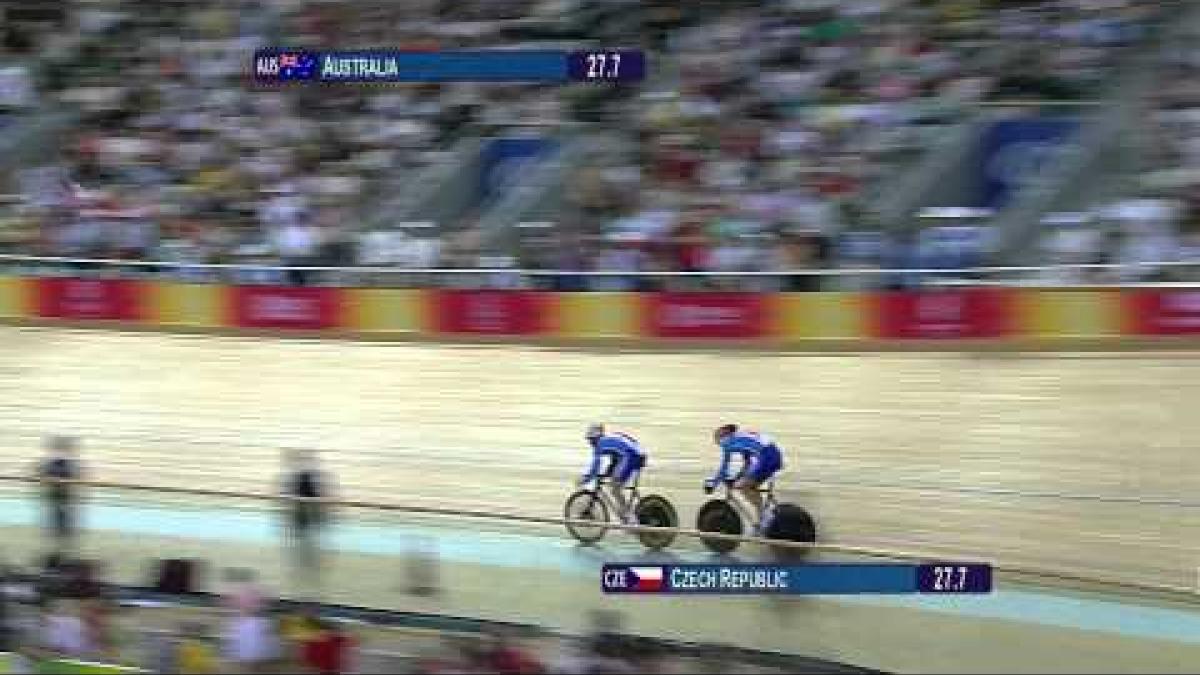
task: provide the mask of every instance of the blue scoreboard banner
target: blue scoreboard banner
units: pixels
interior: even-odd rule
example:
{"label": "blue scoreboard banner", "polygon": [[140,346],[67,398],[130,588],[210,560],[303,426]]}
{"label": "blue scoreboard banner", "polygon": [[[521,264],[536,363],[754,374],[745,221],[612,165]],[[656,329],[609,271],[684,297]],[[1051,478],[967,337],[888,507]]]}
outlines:
{"label": "blue scoreboard banner", "polygon": [[308,82],[399,82],[422,83],[459,81],[553,83],[582,82],[636,82],[644,79],[646,70],[645,56],[640,50],[604,49],[576,51],[526,50],[421,51],[356,50],[352,51],[319,51],[296,49],[260,50],[254,54],[251,66],[255,80],[264,83]]}
{"label": "blue scoreboard banner", "polygon": [[1032,115],[995,121],[982,136],[980,140],[977,174],[978,193],[976,206],[996,209],[1003,208],[1031,181],[1037,179],[1041,171],[1062,158],[1061,151],[1067,147],[1080,124],[1074,117]]}
{"label": "blue scoreboard banner", "polygon": [[602,572],[602,590],[607,593],[732,594],[788,594],[811,595],[884,594],[983,594],[992,592],[992,569],[990,565],[950,563],[920,565],[878,564],[816,564],[789,566],[769,565],[604,565]]}
{"label": "blue scoreboard banner", "polygon": [[479,185],[476,195],[476,205],[498,197],[509,183],[521,175],[525,167],[549,155],[557,145],[553,139],[535,136],[533,137],[508,137],[492,139],[485,145],[480,156]]}

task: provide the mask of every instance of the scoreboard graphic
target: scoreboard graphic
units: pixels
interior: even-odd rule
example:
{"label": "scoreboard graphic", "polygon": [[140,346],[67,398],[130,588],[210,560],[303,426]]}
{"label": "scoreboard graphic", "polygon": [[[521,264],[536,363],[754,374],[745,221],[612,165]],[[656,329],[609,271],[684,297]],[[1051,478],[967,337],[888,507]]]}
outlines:
{"label": "scoreboard graphic", "polygon": [[785,566],[771,565],[631,565],[611,564],[603,566],[601,582],[603,592],[610,593],[734,594],[848,595],[859,594],[985,594],[993,591],[993,576],[991,565],[955,563],[938,563],[922,565],[877,564],[818,564]]}
{"label": "scoreboard graphic", "polygon": [[251,65],[253,76],[260,83],[274,84],[294,82],[349,82],[353,83],[388,82],[430,83],[463,81],[489,82],[568,83],[574,82],[611,83],[639,82],[646,77],[645,54],[639,50],[619,49],[603,49],[580,51],[526,50],[418,51],[357,50],[353,51],[318,51],[294,49],[272,49],[255,52]]}

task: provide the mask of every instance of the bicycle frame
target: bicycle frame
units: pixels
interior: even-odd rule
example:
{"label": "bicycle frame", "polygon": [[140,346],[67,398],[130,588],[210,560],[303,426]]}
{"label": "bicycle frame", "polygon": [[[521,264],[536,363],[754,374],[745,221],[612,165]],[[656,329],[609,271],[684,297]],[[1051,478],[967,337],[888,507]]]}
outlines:
{"label": "bicycle frame", "polygon": [[734,486],[739,477],[724,481],[725,495],[726,501],[733,505],[745,522],[754,523],[759,523],[767,512],[777,505],[774,489],[775,485],[775,477],[770,478],[764,486],[759,486],[758,491],[765,495],[762,513],[755,513],[752,507],[740,493],[740,490],[735,491]]}
{"label": "bicycle frame", "polygon": [[[592,480],[593,489],[608,509],[620,519],[625,516],[613,498],[610,490],[601,488],[613,485],[613,479],[608,476],[600,476]],[[631,510],[636,508],[639,498],[638,486],[640,479],[640,470],[634,474],[630,485],[625,485],[621,489],[629,493],[627,508]]]}

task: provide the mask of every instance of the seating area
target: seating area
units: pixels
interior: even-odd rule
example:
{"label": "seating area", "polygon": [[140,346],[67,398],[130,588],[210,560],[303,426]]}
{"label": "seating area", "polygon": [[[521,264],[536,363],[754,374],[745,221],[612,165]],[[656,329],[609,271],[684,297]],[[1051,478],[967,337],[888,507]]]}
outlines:
{"label": "seating area", "polygon": [[[879,231],[874,204],[940,140],[989,102],[1085,100],[1097,96],[1116,65],[1155,20],[1155,8],[1128,0],[1100,3],[1072,0],[1009,2],[849,1],[833,3],[769,2],[751,12],[718,3],[604,3],[593,0],[476,2],[199,2],[176,6],[127,0],[101,0],[78,5],[69,23],[81,33],[81,58],[46,69],[37,96],[82,112],[82,122],[43,163],[1,176],[3,191],[22,196],[0,212],[4,253],[246,265],[493,267],[615,272],[813,272],[827,269],[987,262],[986,238],[957,229],[908,238]],[[586,39],[614,39],[651,49],[656,71],[643,87],[595,106],[559,87],[454,85],[261,89],[247,83],[243,55],[264,44],[387,44],[413,48],[564,46]],[[572,167],[561,213],[500,249],[475,228],[476,214],[409,235],[360,231],[384,197],[392,196],[428,167],[446,164],[460,139],[496,136],[514,128],[545,135],[602,129],[629,141],[586,166]],[[752,289],[810,290],[813,278],[796,274],[741,283]],[[632,288],[634,282],[613,278],[605,288]],[[945,255],[947,241],[957,242],[962,255]],[[264,272],[247,280],[287,280]],[[193,269],[184,278],[212,278]]]}
{"label": "seating area", "polygon": [[[407,3],[355,3],[348,8],[324,3],[239,3],[209,2],[150,6],[130,0],[91,4],[79,19],[103,13],[102,38],[87,42],[79,59],[52,69],[40,94],[56,103],[79,109],[84,117],[70,139],[63,139],[56,162],[46,164],[35,180],[18,171],[11,183],[36,183],[25,191],[34,208],[19,214],[28,220],[24,239],[11,243],[9,249],[44,254],[199,262],[277,262],[288,259],[320,257],[326,264],[354,264],[353,252],[345,245],[361,215],[355,209],[386,183],[445,158],[448,146],[476,122],[497,124],[491,97],[554,102],[553,95],[519,88],[484,93],[468,86],[262,90],[247,85],[244,54],[273,41],[324,45],[335,39],[396,44],[402,47],[469,46],[488,41],[490,33],[439,36],[425,31],[432,18]],[[528,111],[514,108],[511,117],[520,119]]]}
{"label": "seating area", "polygon": [[1046,280],[1068,283],[1110,282],[1200,281],[1200,89],[1195,85],[1200,74],[1200,26],[1192,26],[1167,48],[1157,67],[1153,98],[1147,102],[1140,135],[1140,164],[1126,175],[1122,189],[1110,199],[1093,201],[1085,211],[1052,215],[1045,223],[1045,235],[1041,241],[1043,254],[1049,263],[1107,265],[1102,267],[1058,271],[1043,275]]}
{"label": "seating area", "polygon": [[274,673],[408,673],[430,675],[445,673],[497,673],[502,674],[626,672],[711,672],[784,673],[819,666],[822,672],[866,672],[843,666],[713,645],[689,645],[626,635],[626,617],[618,612],[595,613],[585,619],[592,629],[584,636],[570,636],[530,627],[273,600],[251,569],[227,569],[218,594],[171,594],[111,585],[90,573],[100,566],[62,559],[53,567],[29,571],[7,569],[0,578],[0,667],[6,672],[71,672],[87,663],[90,672],[204,673],[237,672]]}

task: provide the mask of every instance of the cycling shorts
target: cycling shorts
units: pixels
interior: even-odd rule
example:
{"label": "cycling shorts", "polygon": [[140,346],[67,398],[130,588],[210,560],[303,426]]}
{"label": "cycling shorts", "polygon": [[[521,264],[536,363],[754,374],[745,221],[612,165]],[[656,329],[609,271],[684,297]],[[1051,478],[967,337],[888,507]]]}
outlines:
{"label": "cycling shorts", "polygon": [[744,472],[743,477],[760,484],[768,480],[782,469],[782,455],[777,445],[771,445],[763,448],[752,460]]}
{"label": "cycling shorts", "polygon": [[623,484],[629,481],[635,473],[644,468],[646,461],[645,455],[627,455],[614,460],[607,473],[615,482]]}

